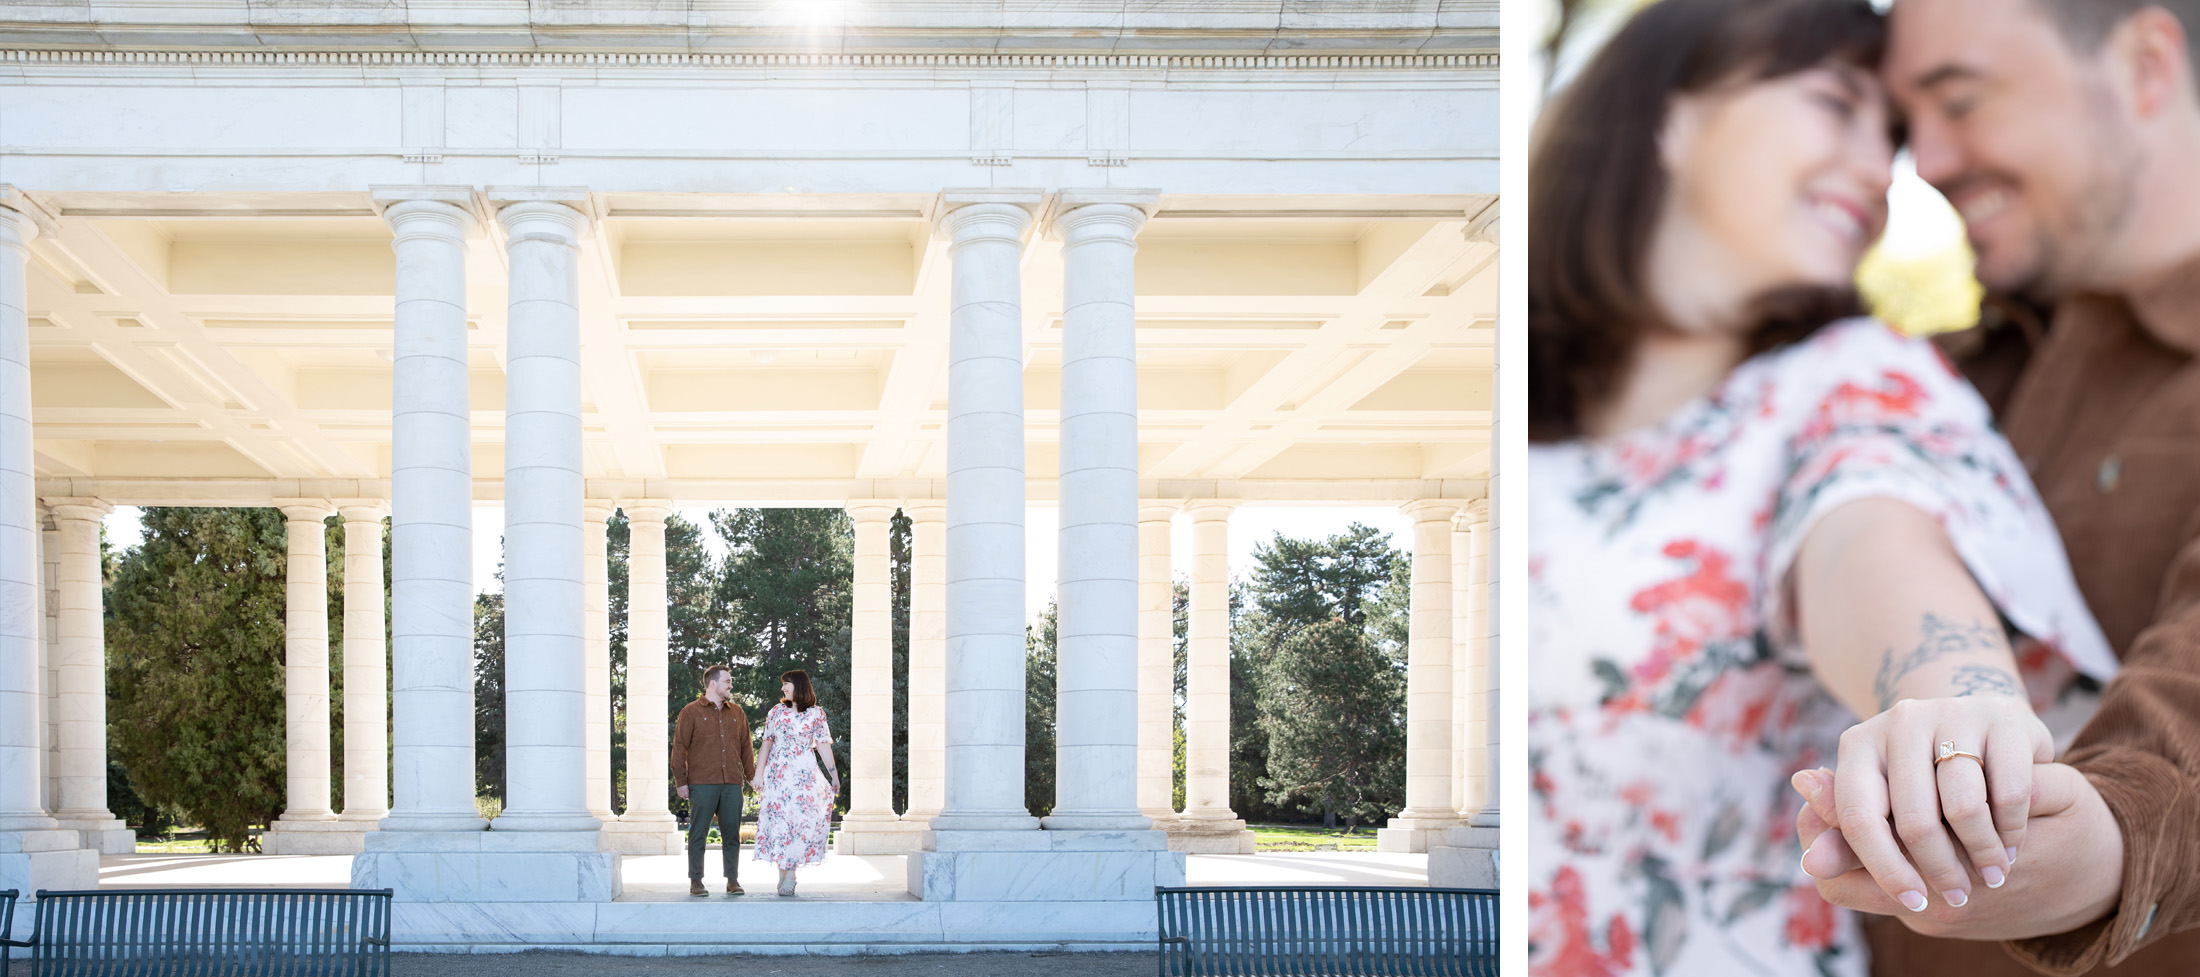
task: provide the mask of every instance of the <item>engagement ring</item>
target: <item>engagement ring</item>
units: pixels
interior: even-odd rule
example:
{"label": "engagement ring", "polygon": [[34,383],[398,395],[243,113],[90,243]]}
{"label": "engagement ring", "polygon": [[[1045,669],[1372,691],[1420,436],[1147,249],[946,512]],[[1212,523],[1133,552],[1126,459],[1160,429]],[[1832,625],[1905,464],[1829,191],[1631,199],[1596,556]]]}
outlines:
{"label": "engagement ring", "polygon": [[1942,741],[1938,746],[1938,751],[1933,765],[1937,768],[1940,763],[1955,757],[1965,757],[1978,762],[1983,770],[1983,758],[1974,753],[1958,750],[1955,741]]}

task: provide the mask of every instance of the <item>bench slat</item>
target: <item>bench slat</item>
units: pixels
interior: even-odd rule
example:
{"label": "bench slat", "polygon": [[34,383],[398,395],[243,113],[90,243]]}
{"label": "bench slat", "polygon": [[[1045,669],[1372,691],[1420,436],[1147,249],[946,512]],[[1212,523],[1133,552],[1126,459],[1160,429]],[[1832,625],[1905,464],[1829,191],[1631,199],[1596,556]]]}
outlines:
{"label": "bench slat", "polygon": [[184,977],[203,975],[302,975],[306,977],[387,977],[389,962],[390,890],[287,889],[283,890],[151,889],[39,892],[31,940],[41,977],[134,977],[139,974]]}
{"label": "bench slat", "polygon": [[1298,886],[1201,887],[1163,887],[1156,890],[1160,971],[1163,977],[1218,975],[1362,975],[1386,977],[1493,977],[1496,973],[1496,891],[1410,887]]}

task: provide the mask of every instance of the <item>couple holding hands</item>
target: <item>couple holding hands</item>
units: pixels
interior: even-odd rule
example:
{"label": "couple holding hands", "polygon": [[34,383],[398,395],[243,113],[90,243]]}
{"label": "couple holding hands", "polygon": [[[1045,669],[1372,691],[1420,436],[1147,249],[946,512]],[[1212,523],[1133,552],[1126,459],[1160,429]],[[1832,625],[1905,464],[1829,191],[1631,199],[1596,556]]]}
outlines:
{"label": "couple holding hands", "polygon": [[[1544,111],[1531,159],[1529,289],[1532,968],[1539,977],[1930,974],[2200,974],[2200,855],[2200,150],[2200,0],[1895,0],[1884,16],[1865,0],[1658,0],[1633,17]],[[1989,298],[1979,327],[1925,342],[1861,315],[1853,284],[1858,261],[1883,229],[1896,151],[1904,148],[1962,215]]]}
{"label": "couple holding hands", "polygon": [[703,880],[704,851],[714,815],[720,827],[726,892],[741,895],[738,872],[744,787],[759,791],[759,807],[754,859],[779,867],[778,896],[794,897],[798,867],[824,861],[833,801],[840,789],[828,720],[803,669],[782,674],[782,700],[769,711],[762,736],[761,769],[744,710],[730,700],[730,669],[715,664],[705,671],[704,692],[678,714],[669,757],[672,781],[679,796],[691,802],[687,836],[687,859],[691,896],[707,896]]}

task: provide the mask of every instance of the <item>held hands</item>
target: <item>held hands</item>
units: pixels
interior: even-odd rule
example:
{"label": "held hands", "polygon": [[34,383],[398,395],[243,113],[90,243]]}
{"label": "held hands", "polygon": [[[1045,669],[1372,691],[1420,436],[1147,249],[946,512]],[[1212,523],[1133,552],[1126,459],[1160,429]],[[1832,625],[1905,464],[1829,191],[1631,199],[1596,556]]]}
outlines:
{"label": "held hands", "polygon": [[685,785],[681,785],[676,788],[677,795],[682,799],[689,799],[689,788]]}

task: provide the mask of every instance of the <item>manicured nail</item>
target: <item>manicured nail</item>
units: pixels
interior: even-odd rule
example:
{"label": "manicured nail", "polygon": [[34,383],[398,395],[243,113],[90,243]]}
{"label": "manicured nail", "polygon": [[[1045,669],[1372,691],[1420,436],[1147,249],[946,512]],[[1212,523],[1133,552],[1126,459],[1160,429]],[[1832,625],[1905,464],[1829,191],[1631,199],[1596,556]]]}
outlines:
{"label": "manicured nail", "polygon": [[1807,862],[1811,849],[1806,849],[1802,857],[1799,861],[1800,866],[1805,875],[1813,878],[1817,877],[1807,868]]}
{"label": "manicured nail", "polygon": [[2006,877],[2004,871],[1998,867],[1989,866],[1981,870],[1981,876],[1986,882],[1989,888],[1997,889],[2005,885]]}
{"label": "manicured nail", "polygon": [[1958,889],[1943,892],[1943,898],[1950,907],[1959,908],[1967,904],[1968,898],[1967,892]]}
{"label": "manicured nail", "polygon": [[2005,852],[2012,867],[2017,855],[2017,849],[2013,846],[2005,848]]}
{"label": "manicured nail", "polygon": [[1926,908],[1927,902],[1926,897],[1919,891],[1911,890],[1903,893],[1898,897],[1898,901],[1912,912],[1921,912]]}

